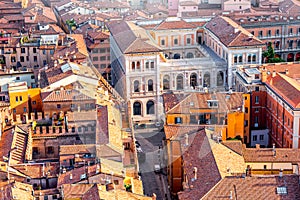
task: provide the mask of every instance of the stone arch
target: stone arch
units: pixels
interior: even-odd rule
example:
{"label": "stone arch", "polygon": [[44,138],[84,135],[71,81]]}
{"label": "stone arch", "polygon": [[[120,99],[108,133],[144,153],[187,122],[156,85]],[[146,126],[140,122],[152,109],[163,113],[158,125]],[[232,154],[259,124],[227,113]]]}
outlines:
{"label": "stone arch", "polygon": [[287,62],[293,62],[294,60],[294,54],[293,53],[289,53],[287,56]]}

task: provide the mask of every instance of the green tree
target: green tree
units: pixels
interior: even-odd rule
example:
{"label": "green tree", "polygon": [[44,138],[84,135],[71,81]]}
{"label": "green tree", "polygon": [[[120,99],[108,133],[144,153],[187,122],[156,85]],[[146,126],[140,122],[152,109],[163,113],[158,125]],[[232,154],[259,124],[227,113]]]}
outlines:
{"label": "green tree", "polygon": [[278,57],[275,57],[275,53],[271,42],[269,42],[268,45],[267,50],[263,52],[264,63],[273,63],[284,62],[286,61]]}

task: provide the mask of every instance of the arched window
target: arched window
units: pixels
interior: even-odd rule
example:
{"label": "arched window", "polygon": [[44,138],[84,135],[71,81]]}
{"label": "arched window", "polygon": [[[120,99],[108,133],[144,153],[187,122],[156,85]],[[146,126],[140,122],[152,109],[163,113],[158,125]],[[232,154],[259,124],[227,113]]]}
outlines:
{"label": "arched window", "polygon": [[174,45],[178,45],[178,39],[174,39]]}
{"label": "arched window", "polygon": [[223,86],[224,82],[224,73],[221,71],[220,70],[217,74],[217,86]]}
{"label": "arched window", "polygon": [[134,102],[133,107],[133,115],[141,115],[141,103],[139,102]]}
{"label": "arched window", "polygon": [[256,55],[253,55],[252,58],[252,62],[256,62]]}
{"label": "arched window", "polygon": [[203,82],[204,80],[203,84],[203,87],[210,87],[210,74],[208,73],[207,72],[204,76]]}
{"label": "arched window", "polygon": [[170,77],[167,75],[166,74],[163,78],[163,90],[167,90],[170,89]]}
{"label": "arched window", "polygon": [[241,63],[242,63],[242,56],[240,54],[238,62]]}
{"label": "arched window", "polygon": [[137,80],[135,81],[134,82],[134,92],[139,92],[140,91],[139,88],[139,81]]}
{"label": "arched window", "polygon": [[133,70],[135,70],[135,62],[133,62],[131,63],[132,69]]}
{"label": "arched window", "polygon": [[136,69],[139,70],[140,68],[140,62],[138,60],[137,63]]}
{"label": "arched window", "polygon": [[174,54],[174,57],[172,58],[176,59],[180,59],[181,55],[178,53]]}
{"label": "arched window", "polygon": [[197,86],[197,75],[194,73],[193,72],[190,76],[190,86],[194,88]]}
{"label": "arched window", "polygon": [[178,75],[176,79],[176,86],[177,90],[182,90],[183,88],[183,76],[182,75]]}
{"label": "arched window", "polygon": [[188,53],[187,54],[187,58],[194,58],[194,54],[190,52]]}
{"label": "arched window", "polygon": [[289,53],[287,57],[287,62],[293,62],[294,60],[294,54],[293,53]]}
{"label": "arched window", "polygon": [[154,80],[150,79],[148,81],[148,91],[153,91],[153,81]]}
{"label": "arched window", "polygon": [[248,56],[247,62],[248,60],[248,63],[251,63],[252,57],[250,53]]}
{"label": "arched window", "polygon": [[147,109],[147,114],[154,114],[155,113],[154,110],[154,102],[150,100],[151,101],[148,101],[146,105]]}

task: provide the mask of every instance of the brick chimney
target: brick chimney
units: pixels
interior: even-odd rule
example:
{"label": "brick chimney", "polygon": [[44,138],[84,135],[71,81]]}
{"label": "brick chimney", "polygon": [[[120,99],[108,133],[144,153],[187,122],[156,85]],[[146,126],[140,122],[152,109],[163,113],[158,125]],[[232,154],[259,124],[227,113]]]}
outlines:
{"label": "brick chimney", "polygon": [[256,149],[260,149],[260,144],[256,144]]}

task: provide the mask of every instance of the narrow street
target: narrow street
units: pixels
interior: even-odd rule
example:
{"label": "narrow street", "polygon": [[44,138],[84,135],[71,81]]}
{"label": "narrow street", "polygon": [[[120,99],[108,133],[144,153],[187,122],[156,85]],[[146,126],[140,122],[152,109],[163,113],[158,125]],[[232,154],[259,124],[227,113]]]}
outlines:
{"label": "narrow street", "polygon": [[145,159],[139,158],[139,167],[143,183],[144,193],[145,195],[152,196],[153,193],[155,193],[157,197],[157,200],[165,200],[170,199],[167,187],[168,187],[167,180],[166,172],[165,168],[156,173],[154,170],[154,165],[157,164],[163,167],[164,165],[161,160],[162,154],[160,149],[162,145],[162,141],[164,137],[164,133],[159,131],[158,129],[135,129],[135,137],[141,146],[143,153],[145,153]]}

